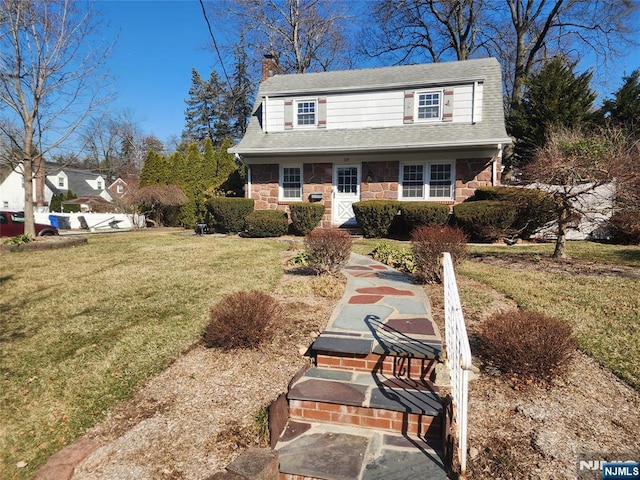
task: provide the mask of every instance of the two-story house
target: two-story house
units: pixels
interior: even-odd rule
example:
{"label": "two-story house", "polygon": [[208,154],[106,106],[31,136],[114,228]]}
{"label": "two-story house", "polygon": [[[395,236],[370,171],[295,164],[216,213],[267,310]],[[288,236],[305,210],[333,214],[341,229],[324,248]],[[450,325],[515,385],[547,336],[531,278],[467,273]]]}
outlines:
{"label": "two-story house", "polygon": [[305,74],[273,75],[277,68],[268,57],[263,64],[263,77],[246,134],[238,144],[230,149],[248,168],[245,196],[255,199],[256,209],[285,209],[293,202],[320,201],[327,207],[322,226],[348,226],[355,222],[352,207],[353,202],[371,199],[394,199],[404,201],[429,201],[454,205],[470,197],[478,186],[499,185],[503,147],[511,142],[505,130],[500,66],[494,58],[442,63]]}

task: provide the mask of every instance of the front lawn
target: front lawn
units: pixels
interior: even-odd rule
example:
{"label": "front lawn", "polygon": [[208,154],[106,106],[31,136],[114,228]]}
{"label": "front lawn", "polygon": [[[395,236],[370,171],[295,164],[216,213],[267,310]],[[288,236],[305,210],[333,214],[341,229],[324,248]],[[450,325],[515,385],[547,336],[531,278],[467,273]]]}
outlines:
{"label": "front lawn", "polygon": [[[88,245],[73,248],[19,253],[2,252],[0,282],[2,286],[0,337],[2,345],[0,364],[2,379],[0,419],[0,478],[30,478],[52,453],[69,443],[102,418],[109,409],[132,394],[141,383],[164,368],[182,352],[199,339],[211,305],[234,291],[255,289],[270,291],[282,274],[281,253],[286,247],[284,242],[229,238],[197,237],[183,231],[151,231],[91,236]],[[26,468],[16,468],[17,462],[27,462]]]}

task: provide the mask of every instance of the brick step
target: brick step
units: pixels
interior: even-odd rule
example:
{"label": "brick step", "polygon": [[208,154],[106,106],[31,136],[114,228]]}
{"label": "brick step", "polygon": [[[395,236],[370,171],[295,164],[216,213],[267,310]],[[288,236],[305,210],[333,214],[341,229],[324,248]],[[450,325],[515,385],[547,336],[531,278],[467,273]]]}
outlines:
{"label": "brick step", "polygon": [[298,422],[291,420],[275,448],[279,451],[280,471],[280,480],[373,480],[406,479],[445,480],[447,477],[442,455],[435,442],[411,435],[400,435],[353,427],[345,427],[304,422]]}
{"label": "brick step", "polygon": [[375,374],[312,368],[292,385],[288,394],[290,413],[290,418],[298,420],[354,426],[378,429],[392,432],[440,438],[442,405],[437,390],[430,382],[396,378]]}
{"label": "brick step", "polygon": [[375,353],[362,354],[356,353],[345,353],[316,351],[316,364],[317,368],[340,370],[352,372],[359,372],[390,377],[403,378],[417,380],[435,381],[435,368],[437,364],[436,359],[419,358],[382,355]]}

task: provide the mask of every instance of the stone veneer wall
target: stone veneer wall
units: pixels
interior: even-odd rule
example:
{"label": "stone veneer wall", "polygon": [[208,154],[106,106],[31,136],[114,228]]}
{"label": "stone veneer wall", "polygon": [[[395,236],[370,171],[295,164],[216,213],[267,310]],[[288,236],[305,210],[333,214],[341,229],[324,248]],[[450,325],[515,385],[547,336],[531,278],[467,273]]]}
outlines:
{"label": "stone veneer wall", "polygon": [[[383,199],[398,200],[398,194],[399,166],[399,161],[389,161],[385,162],[362,162],[362,169],[361,200],[378,200]],[[367,181],[370,175],[372,181]]]}
{"label": "stone veneer wall", "polygon": [[[396,200],[398,196],[399,162],[394,160],[385,162],[362,162],[361,200],[388,199]],[[292,202],[285,202],[279,201],[279,165],[275,164],[251,165],[251,196],[255,201],[255,208],[288,211],[288,205]],[[491,159],[481,158],[479,159],[459,159],[456,163],[456,191],[455,202],[440,202],[450,204],[462,202],[474,194],[475,188],[492,185],[492,164]],[[322,193],[323,197],[321,202],[325,207],[325,213],[321,223],[322,228],[331,228],[333,164],[329,163],[303,164],[303,201],[308,202],[310,193]],[[500,165],[499,160],[495,171],[500,172]]]}
{"label": "stone veneer wall", "polygon": [[[472,196],[478,187],[492,186],[492,159],[482,158],[480,159],[458,159],[456,163],[456,185],[455,204],[460,203]],[[499,160],[496,170],[499,176],[500,168]],[[498,178],[497,185],[500,183]]]}

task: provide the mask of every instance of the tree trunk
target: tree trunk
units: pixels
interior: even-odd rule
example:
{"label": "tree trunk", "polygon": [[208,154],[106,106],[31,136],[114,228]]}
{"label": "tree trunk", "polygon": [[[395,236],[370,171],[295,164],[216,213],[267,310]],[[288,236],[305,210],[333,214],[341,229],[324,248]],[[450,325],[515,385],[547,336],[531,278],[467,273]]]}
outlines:
{"label": "tree trunk", "polygon": [[35,227],[33,201],[33,169],[32,160],[25,155],[23,162],[23,174],[25,194],[24,219],[25,221],[24,234],[35,237]]}
{"label": "tree trunk", "polygon": [[554,252],[551,258],[558,259],[567,259],[566,248],[566,232],[569,221],[570,216],[568,210],[562,209],[558,217],[557,236]]}

